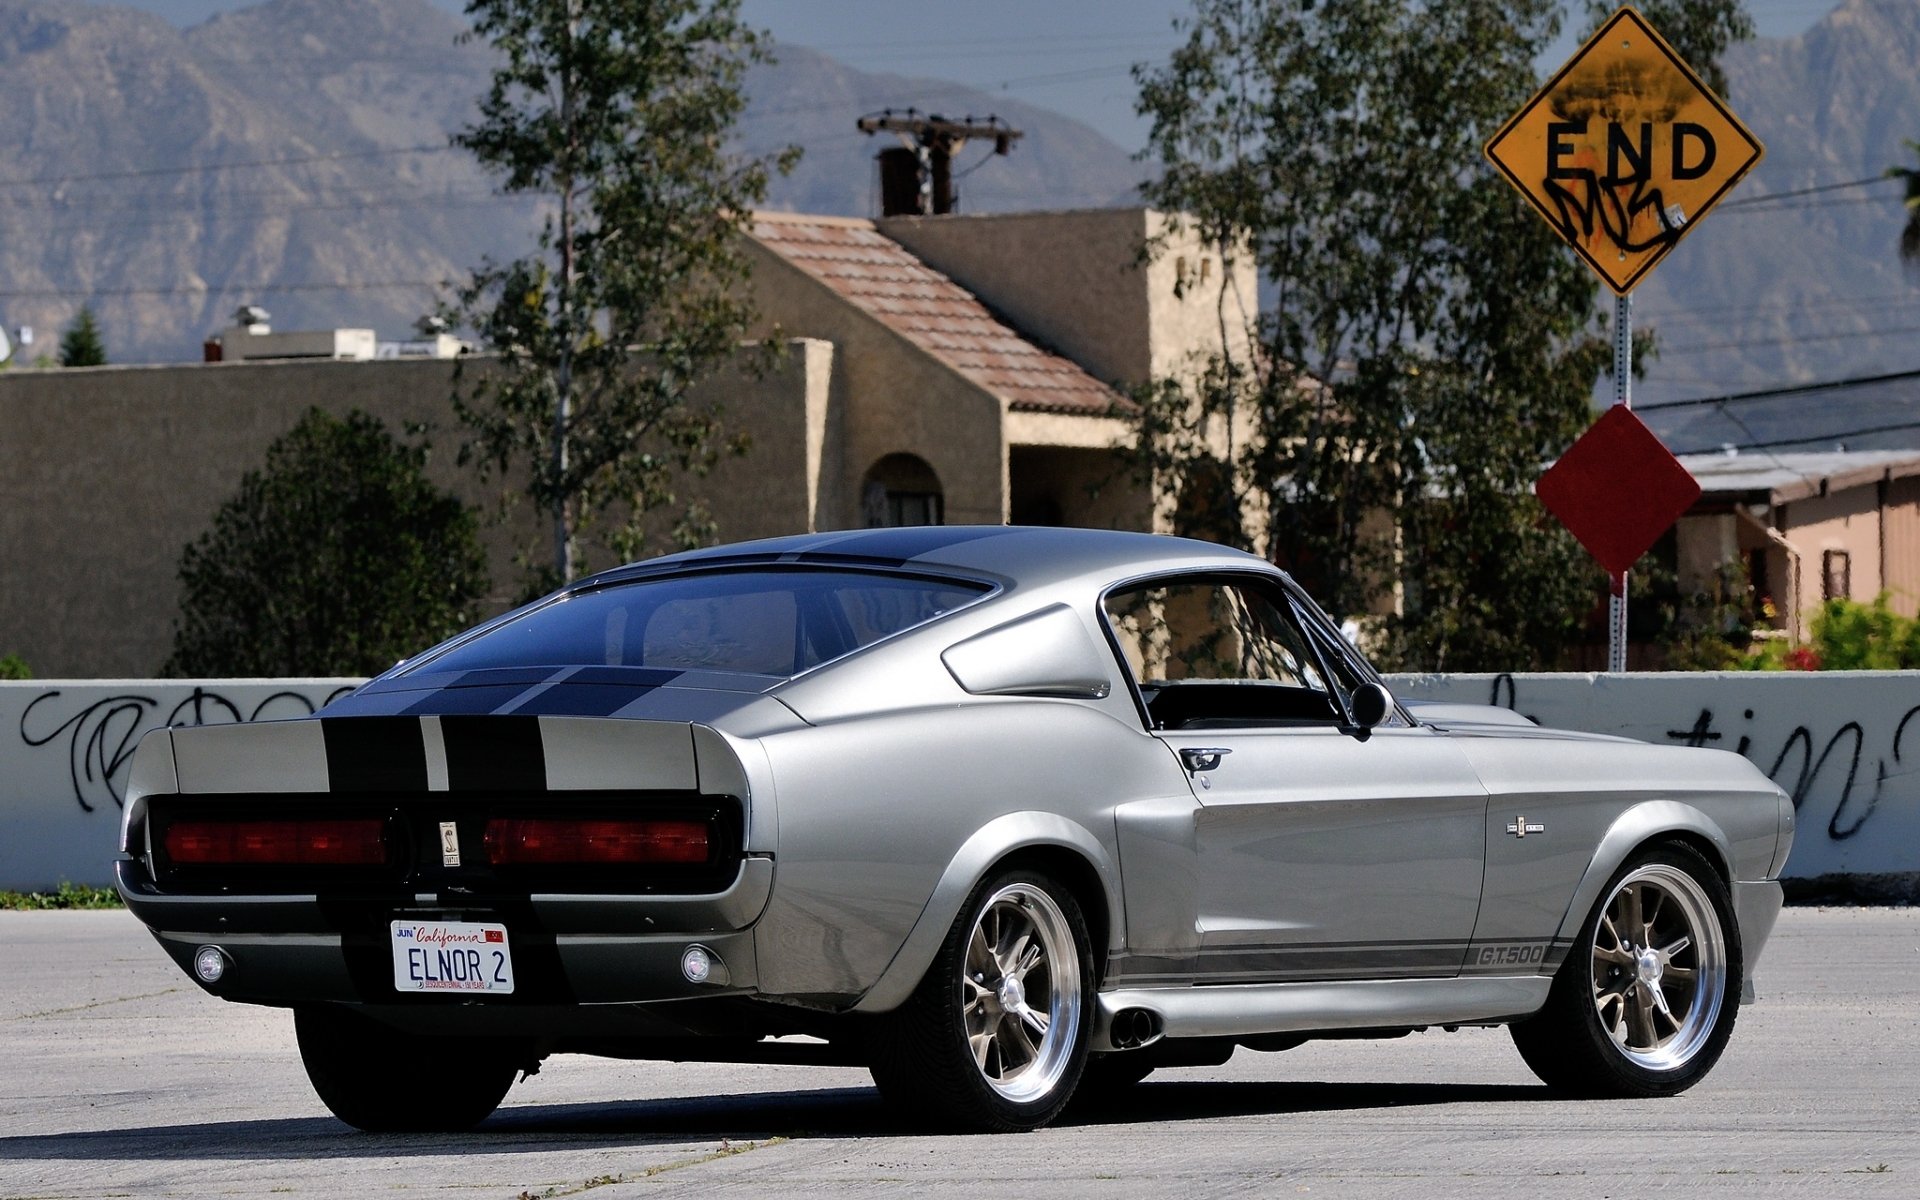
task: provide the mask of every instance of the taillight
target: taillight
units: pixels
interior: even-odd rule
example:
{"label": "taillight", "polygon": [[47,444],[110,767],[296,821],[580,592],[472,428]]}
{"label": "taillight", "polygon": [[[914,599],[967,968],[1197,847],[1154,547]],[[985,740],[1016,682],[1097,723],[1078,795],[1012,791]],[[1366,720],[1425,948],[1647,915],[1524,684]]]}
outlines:
{"label": "taillight", "polygon": [[161,842],[167,857],[173,864],[214,866],[275,865],[379,866],[388,861],[385,821],[377,818],[360,819],[228,820],[191,819],[172,822],[165,827]]}
{"label": "taillight", "polygon": [[711,842],[708,823],[700,820],[670,819],[617,820],[607,819],[500,819],[488,820],[483,836],[488,861],[497,866],[581,864],[703,864],[708,861]]}

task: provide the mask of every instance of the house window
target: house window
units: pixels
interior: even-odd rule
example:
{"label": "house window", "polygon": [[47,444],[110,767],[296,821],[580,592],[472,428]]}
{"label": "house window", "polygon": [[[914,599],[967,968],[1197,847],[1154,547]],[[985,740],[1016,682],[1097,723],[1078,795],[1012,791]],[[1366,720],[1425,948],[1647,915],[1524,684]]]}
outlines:
{"label": "house window", "polygon": [[898,453],[882,457],[867,473],[862,489],[862,519],[865,526],[870,528],[944,524],[943,491],[938,478],[929,464],[915,455]]}
{"label": "house window", "polygon": [[1827,600],[1851,598],[1851,589],[1850,555],[1848,551],[1828,550],[1823,553],[1823,598]]}

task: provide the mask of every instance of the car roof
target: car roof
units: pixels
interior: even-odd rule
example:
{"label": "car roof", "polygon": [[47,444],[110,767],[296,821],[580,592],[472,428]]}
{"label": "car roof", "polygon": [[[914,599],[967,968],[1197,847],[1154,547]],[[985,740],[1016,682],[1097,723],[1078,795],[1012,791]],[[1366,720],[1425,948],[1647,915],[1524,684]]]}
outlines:
{"label": "car roof", "polygon": [[1064,527],[957,525],[848,530],[753,541],[672,554],[604,572],[578,585],[583,587],[640,578],[691,567],[778,565],[838,565],[947,571],[998,576],[1029,585],[1043,585],[1093,575],[1111,578],[1160,570],[1273,568],[1256,556],[1208,542],[1157,534]]}

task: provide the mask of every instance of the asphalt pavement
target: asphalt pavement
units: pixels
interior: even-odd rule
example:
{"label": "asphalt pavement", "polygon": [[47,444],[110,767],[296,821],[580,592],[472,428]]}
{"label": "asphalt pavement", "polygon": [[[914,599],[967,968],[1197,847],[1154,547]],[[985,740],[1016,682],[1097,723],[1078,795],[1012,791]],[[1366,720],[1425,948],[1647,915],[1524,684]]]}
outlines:
{"label": "asphalt pavement", "polygon": [[883,1105],[864,1072],[829,1068],[643,1064],[557,1056],[474,1133],[456,1136],[366,1136],[332,1119],[307,1087],[286,1013],[212,1000],[181,976],[125,912],[0,912],[0,1198],[161,1197],[631,1198],[681,1195],[1021,1197],[1113,1196],[1512,1197],[1777,1196],[1916,1197],[1920,1185],[1920,909],[1788,909],[1758,972],[1760,1003],[1743,1008],[1728,1052],[1706,1081],[1679,1098],[1647,1102],[1569,1102],[1548,1097],[1500,1030],[1433,1031],[1393,1041],[1314,1043],[1280,1055],[1241,1051],[1224,1067],[1168,1071],[1036,1134],[958,1137],[916,1133]]}

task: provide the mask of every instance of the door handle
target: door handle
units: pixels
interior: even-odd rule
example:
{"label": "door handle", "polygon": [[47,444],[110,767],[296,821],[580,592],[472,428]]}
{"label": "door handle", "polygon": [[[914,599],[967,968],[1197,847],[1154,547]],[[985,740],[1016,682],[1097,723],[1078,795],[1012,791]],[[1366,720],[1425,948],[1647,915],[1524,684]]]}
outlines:
{"label": "door handle", "polygon": [[1194,774],[1214,770],[1219,766],[1224,756],[1232,752],[1227,748],[1183,748],[1179,752],[1182,761],[1189,773]]}

